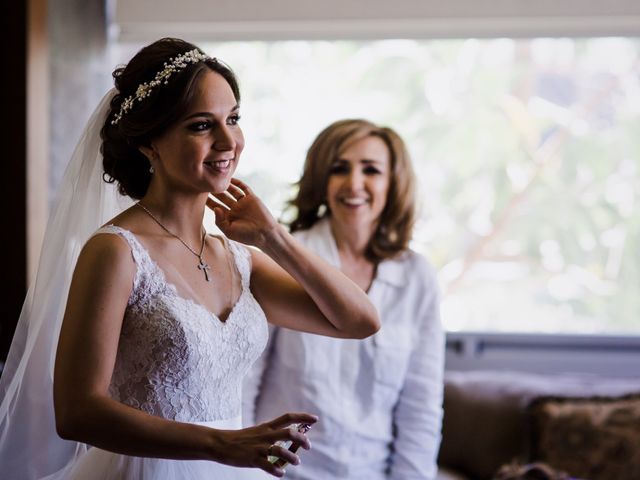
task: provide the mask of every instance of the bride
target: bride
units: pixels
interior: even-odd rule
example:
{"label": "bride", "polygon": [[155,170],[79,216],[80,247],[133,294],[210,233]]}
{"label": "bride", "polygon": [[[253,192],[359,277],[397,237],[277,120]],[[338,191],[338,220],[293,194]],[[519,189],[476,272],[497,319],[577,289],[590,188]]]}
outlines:
{"label": "bride", "polygon": [[[232,177],[245,144],[239,123],[239,89],[231,69],[191,44],[177,39],[160,39],[138,52],[126,66],[114,70],[115,89],[107,94],[89,122],[69,166],[47,230],[36,282],[29,291],[0,384],[0,462],[5,479],[245,479],[284,475],[277,459],[297,465],[299,457],[278,442],[289,441],[309,449],[307,436],[291,426],[314,423],[318,418],[308,413],[288,413],[262,424],[241,430],[240,382],[267,342],[267,321],[280,327],[340,338],[364,338],[379,329],[377,314],[364,292],[339,272],[302,247],[275,220],[247,185]],[[201,224],[206,207],[212,208],[224,238],[207,234]],[[126,197],[136,201],[117,215]]]}

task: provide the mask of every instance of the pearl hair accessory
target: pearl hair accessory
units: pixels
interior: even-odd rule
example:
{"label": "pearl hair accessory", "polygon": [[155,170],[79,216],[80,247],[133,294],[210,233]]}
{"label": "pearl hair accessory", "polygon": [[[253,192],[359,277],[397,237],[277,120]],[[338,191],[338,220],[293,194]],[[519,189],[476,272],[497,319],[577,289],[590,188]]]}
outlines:
{"label": "pearl hair accessory", "polygon": [[116,125],[128,111],[132,109],[136,100],[141,101],[150,95],[153,89],[162,84],[168,84],[168,80],[173,73],[182,70],[189,64],[194,64],[211,58],[202,53],[197,49],[193,49],[175,57],[164,63],[164,69],[158,72],[152,81],[143,83],[138,86],[135,94],[125,98],[118,113],[114,117],[111,124]]}

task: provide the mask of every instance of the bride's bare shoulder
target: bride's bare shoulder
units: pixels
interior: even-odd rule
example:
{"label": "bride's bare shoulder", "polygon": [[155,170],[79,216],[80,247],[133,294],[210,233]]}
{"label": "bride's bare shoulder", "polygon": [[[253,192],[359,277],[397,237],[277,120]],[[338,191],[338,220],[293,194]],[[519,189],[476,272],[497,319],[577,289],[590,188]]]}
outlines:
{"label": "bride's bare shoulder", "polygon": [[85,243],[80,253],[79,261],[84,260],[115,262],[119,263],[123,261],[131,258],[131,248],[127,240],[116,232],[106,230],[97,232]]}
{"label": "bride's bare shoulder", "polygon": [[130,246],[123,236],[104,231],[93,235],[84,245],[78,257],[74,270],[74,288],[84,288],[91,284],[100,284],[106,288],[110,288],[116,285],[130,285],[135,275],[136,267]]}
{"label": "bride's bare shoulder", "polygon": [[133,259],[131,253],[131,247],[129,239],[116,230],[110,230],[104,227],[114,226],[134,234],[139,239],[145,236],[144,225],[145,225],[144,218],[135,206],[132,206],[106,222],[85,244],[80,254],[79,262],[82,261],[92,263],[94,262],[99,263],[110,262],[119,268],[123,268],[127,269],[133,265]]}

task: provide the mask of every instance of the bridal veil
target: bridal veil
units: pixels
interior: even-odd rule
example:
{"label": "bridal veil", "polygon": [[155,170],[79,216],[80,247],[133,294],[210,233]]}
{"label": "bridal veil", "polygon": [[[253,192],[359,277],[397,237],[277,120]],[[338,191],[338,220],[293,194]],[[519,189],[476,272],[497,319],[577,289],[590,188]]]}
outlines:
{"label": "bridal veil", "polygon": [[86,241],[101,225],[132,204],[131,200],[118,194],[117,187],[102,180],[102,163],[100,132],[116,90],[112,89],[103,98],[87,123],[67,167],[48,221],[36,276],[28,291],[0,382],[0,462],[3,479],[57,479],[65,469],[86,447],[75,442],[62,440],[56,433],[53,403],[53,374],[56,349],[72,274],[80,251]]}

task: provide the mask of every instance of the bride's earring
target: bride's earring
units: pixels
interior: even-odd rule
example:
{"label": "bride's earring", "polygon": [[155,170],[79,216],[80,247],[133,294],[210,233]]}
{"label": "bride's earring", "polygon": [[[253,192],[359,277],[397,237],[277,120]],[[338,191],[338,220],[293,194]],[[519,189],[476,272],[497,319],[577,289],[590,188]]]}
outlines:
{"label": "bride's earring", "polygon": [[148,170],[150,174],[154,174],[155,172],[152,161],[154,162],[158,160],[158,155],[156,151],[152,147],[148,146],[140,146],[138,149],[146,158],[149,164]]}

